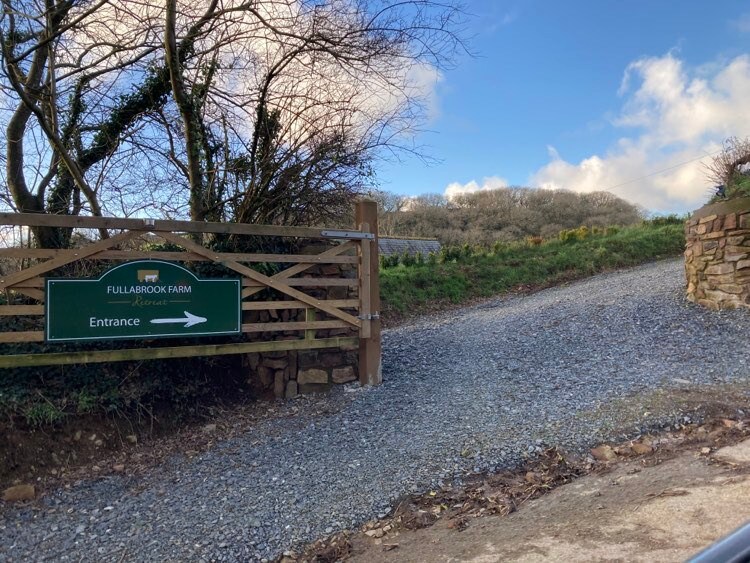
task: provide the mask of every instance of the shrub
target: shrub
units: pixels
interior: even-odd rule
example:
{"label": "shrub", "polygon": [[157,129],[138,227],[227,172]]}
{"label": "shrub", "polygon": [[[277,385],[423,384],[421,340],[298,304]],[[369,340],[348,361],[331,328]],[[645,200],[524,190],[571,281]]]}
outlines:
{"label": "shrub", "polygon": [[408,267],[416,265],[416,257],[407,251],[404,251],[401,255],[400,260],[403,265]]}

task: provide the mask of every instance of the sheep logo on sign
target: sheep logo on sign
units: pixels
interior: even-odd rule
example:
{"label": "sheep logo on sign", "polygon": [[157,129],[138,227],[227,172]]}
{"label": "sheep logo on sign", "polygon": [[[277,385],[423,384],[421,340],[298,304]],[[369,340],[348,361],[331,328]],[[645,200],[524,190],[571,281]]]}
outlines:
{"label": "sheep logo on sign", "polygon": [[137,270],[138,282],[155,283],[159,281],[159,270]]}

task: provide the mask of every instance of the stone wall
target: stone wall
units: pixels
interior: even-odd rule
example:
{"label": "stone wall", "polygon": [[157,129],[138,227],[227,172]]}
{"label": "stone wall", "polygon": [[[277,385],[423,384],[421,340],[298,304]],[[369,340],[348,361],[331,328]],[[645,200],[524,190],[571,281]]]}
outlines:
{"label": "stone wall", "polygon": [[750,307],[750,197],[705,206],[694,213],[686,223],[686,237],[685,266],[687,282],[687,299],[714,310]]}
{"label": "stone wall", "polygon": [[[299,394],[328,391],[334,385],[358,380],[358,346],[317,350],[268,352],[248,354],[243,358],[248,372],[250,385],[259,396],[282,398],[291,398]],[[305,321],[305,309],[292,309],[273,311],[245,311],[242,322],[251,323],[281,321],[285,322]],[[304,272],[300,277],[317,278],[323,277],[357,279],[356,264],[326,264],[313,266]],[[321,286],[312,288],[306,287],[300,289],[319,299],[357,299],[358,291],[357,287]],[[303,331],[255,333],[250,340],[264,341],[298,339],[303,338]],[[353,329],[316,329],[315,338],[342,337],[355,337],[359,334]],[[321,245],[311,245],[299,250],[299,254],[319,254],[329,247]],[[324,313],[316,310],[316,320],[334,320]],[[274,299],[290,299],[277,295]]]}

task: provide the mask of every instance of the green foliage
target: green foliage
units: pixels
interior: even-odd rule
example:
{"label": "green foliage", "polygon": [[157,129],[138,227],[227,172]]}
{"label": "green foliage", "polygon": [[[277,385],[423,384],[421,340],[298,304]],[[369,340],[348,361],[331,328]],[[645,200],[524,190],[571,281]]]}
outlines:
{"label": "green foliage", "polygon": [[28,425],[35,428],[52,425],[62,420],[64,416],[63,412],[53,404],[43,401],[30,404],[24,410],[24,417]]}
{"label": "green foliage", "polygon": [[688,215],[682,216],[675,214],[671,214],[663,216],[657,216],[650,219],[645,220],[644,224],[658,227],[662,226],[671,225],[678,225],[682,226],[688,218]]}
{"label": "green foliage", "polygon": [[[233,396],[245,385],[239,356],[187,358],[167,360],[27,368],[6,368],[0,381],[0,416],[35,428],[54,424],[69,416],[111,414],[122,417],[149,415],[160,406],[168,406],[171,414],[177,418],[194,416],[202,404],[210,403],[218,397]],[[78,350],[114,349],[134,346],[134,342],[117,341],[91,343],[50,345],[42,344],[6,345],[6,353]],[[187,340],[172,339],[158,345],[176,345],[193,343],[195,339]],[[206,340],[218,342],[218,338]]]}
{"label": "green foliage", "polygon": [[416,257],[411,254],[407,251],[405,251],[400,255],[400,260],[401,264],[407,267],[414,266],[416,263]]}
{"label": "green foliage", "polygon": [[624,228],[572,229],[564,236],[538,244],[531,244],[525,241],[494,243],[489,250],[477,247],[459,246],[444,246],[438,254],[424,263],[381,270],[381,296],[385,310],[410,313],[426,309],[430,302],[443,300],[458,303],[479,297],[491,296],[523,286],[543,286],[561,280],[579,277],[615,268],[630,266],[659,258],[679,255],[684,247],[684,234],[682,222],[671,220],[666,225],[652,219],[637,226]]}

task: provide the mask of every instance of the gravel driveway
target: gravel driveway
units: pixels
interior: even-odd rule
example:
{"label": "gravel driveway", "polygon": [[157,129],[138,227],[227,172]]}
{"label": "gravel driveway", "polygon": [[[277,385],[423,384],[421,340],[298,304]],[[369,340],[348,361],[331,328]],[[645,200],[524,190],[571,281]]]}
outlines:
{"label": "gravel driveway", "polygon": [[[523,297],[503,299],[422,320],[384,333],[384,384],[377,388],[336,390],[330,398],[331,413],[323,416],[305,415],[305,398],[298,401],[302,415],[263,422],[245,437],[226,441],[194,459],[175,458],[144,477],[109,477],[50,494],[36,508],[3,508],[0,514],[0,560],[95,561],[198,560],[243,561],[275,557],[294,544],[356,525],[387,511],[396,498],[472,472],[508,467],[546,443],[574,450],[639,429],[618,419],[618,410],[605,407],[620,398],[676,385],[710,385],[748,378],[750,314],[744,311],[711,313],[684,301],[682,261],[670,260],[597,277]],[[677,414],[667,407],[638,421],[643,426],[672,422]]]}

